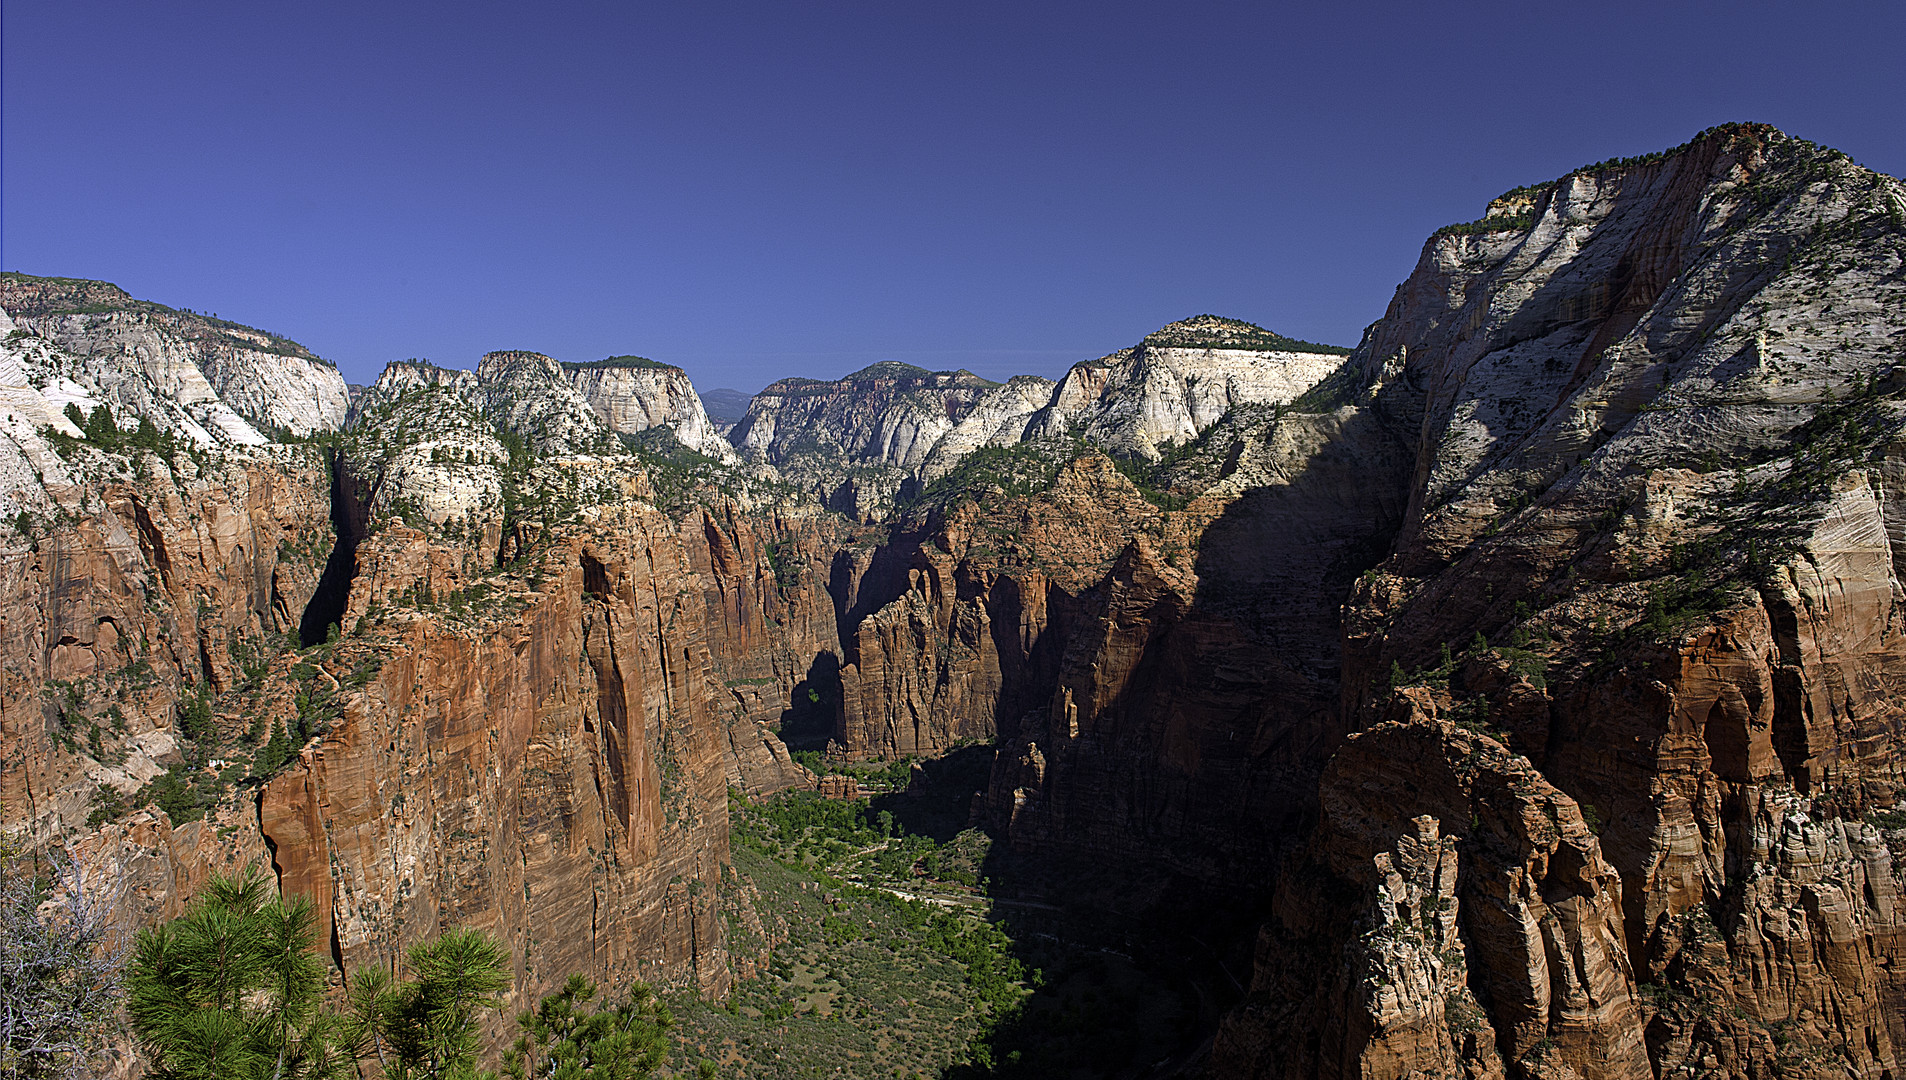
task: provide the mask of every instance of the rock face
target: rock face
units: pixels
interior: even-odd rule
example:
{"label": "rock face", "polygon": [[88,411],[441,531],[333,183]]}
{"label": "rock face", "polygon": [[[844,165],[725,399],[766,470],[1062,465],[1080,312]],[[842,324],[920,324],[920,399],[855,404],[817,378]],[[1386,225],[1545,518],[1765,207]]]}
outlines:
{"label": "rock face", "polygon": [[[552,360],[533,354],[493,354],[473,373],[397,364],[361,397],[358,424],[335,449],[270,443],[182,367],[183,401],[125,352],[79,357],[25,330],[0,343],[7,386],[10,511],[0,535],[7,680],[0,684],[0,816],[39,842],[76,847],[97,869],[129,878],[134,922],[174,916],[214,872],[264,871],[285,889],[314,896],[335,963],[390,967],[408,946],[454,924],[495,929],[517,958],[515,1006],[529,1003],[574,971],[614,986],[637,978],[721,994],[730,975],[714,897],[727,852],[727,780],[737,769],[707,635],[709,603],[676,523],[649,503],[641,462],[624,454]],[[755,733],[760,790],[811,781],[766,730]],[[126,808],[126,797],[177,778],[167,811]],[[272,732],[294,751],[287,766],[259,764]],[[226,415],[223,437],[205,422]]]}
{"label": "rock face", "polygon": [[605,424],[618,433],[634,433],[659,428],[669,431],[682,445],[697,452],[729,462],[737,455],[711,420],[685,371],[638,357],[612,357],[592,364],[564,363],[562,367],[569,380]]}
{"label": "rock face", "polygon": [[[1444,230],[1349,361],[1318,360],[1319,382],[1218,407],[1161,385],[1142,367],[1184,345],[1143,345],[1099,388],[1075,370],[1076,429],[1134,455],[1195,433],[1147,474],[1164,500],[1105,466],[1095,487],[1077,462],[1044,480],[956,466],[943,475],[970,488],[898,521],[886,545],[849,561],[838,748],[849,754],[938,753],[963,738],[995,736],[1000,747],[981,813],[1022,854],[1083,861],[1132,881],[1162,872],[1260,909],[1265,918],[1250,990],[1211,1050],[1217,1075],[1761,1075],[1777,1070],[1889,1075],[1901,1031],[1896,867],[1885,837],[1899,793],[1896,503],[1906,375],[1896,374],[1906,191],[1833,153],[1761,127],[1731,126],[1664,155],[1591,168],[1496,201],[1481,222]],[[1071,568],[1064,588],[1033,572],[1042,549]]]}
{"label": "rock face", "polygon": [[[263,443],[259,433],[303,436],[340,429],[349,405],[348,389],[336,368],[297,343],[277,335],[211,317],[136,300],[108,283],[0,273],[0,304],[19,325],[52,340],[94,372],[142,376],[166,398],[194,413],[197,421],[220,439],[243,443]],[[132,408],[132,400],[113,402]]]}
{"label": "rock face", "polygon": [[[4,515],[0,536],[0,618],[6,676],[0,683],[0,819],[40,843],[65,839],[180,760],[180,706],[194,699],[235,694],[252,669],[299,620],[316,588],[329,547],[329,470],[315,448],[204,443],[190,408],[163,396],[138,368],[95,379],[107,361],[74,357],[42,338],[16,333],[0,345],[0,371],[7,372]],[[242,847],[207,829],[176,837],[160,817],[132,830],[156,857],[160,880],[198,880]],[[85,405],[87,433],[70,424],[55,403]],[[176,894],[158,887],[152,902],[176,910]],[[111,422],[92,423],[93,409],[112,401]]]}
{"label": "rock face", "polygon": [[1207,315],[1171,324],[1149,336],[1137,347],[1074,366],[1029,426],[1036,436],[1059,437],[1076,430],[1089,440],[1115,452],[1157,459],[1161,447],[1190,441],[1232,409],[1245,404],[1288,404],[1343,365],[1343,351],[1282,338],[1249,324]]}
{"label": "rock face", "polygon": [[1037,376],[1015,376],[1007,382],[984,392],[972,409],[940,437],[918,468],[919,479],[926,484],[951,472],[968,453],[986,447],[1008,447],[1028,440],[1035,417],[1051,403],[1055,383]]}
{"label": "rock face", "polygon": [[1314,799],[1315,770],[1343,729],[1337,712],[1339,599],[1397,528],[1405,505],[1403,444],[1373,416],[1348,411],[1278,417],[1255,431],[1210,433],[1230,473],[1181,511],[1164,514],[1170,528],[1135,540],[1087,595],[1090,602],[1066,639],[1051,689],[1002,741],[988,800],[988,815],[1020,851],[1137,860],[1244,892],[1264,887]]}
{"label": "rock face", "polygon": [[884,360],[834,382],[799,378],[779,380],[753,397],[743,417],[729,433],[729,441],[747,458],[776,466],[786,478],[816,493],[824,504],[865,520],[890,503],[912,471],[924,461],[941,438],[972,410],[985,392],[996,385],[965,371],[931,372],[903,363]]}
{"label": "rock face", "polygon": [[815,735],[823,739],[832,730],[839,699],[840,646],[834,598],[829,589],[834,553],[852,542],[838,518],[809,510],[784,514],[748,513],[730,502],[693,510],[678,526],[687,555],[702,584],[714,673],[724,690],[715,709],[727,724],[729,784],[753,795],[814,786],[814,776],[790,758],[781,736]]}
{"label": "rock face", "polygon": [[[397,524],[363,546],[346,620],[362,629],[331,654],[338,667],[372,662],[376,671],[326,734],[261,792],[258,817],[282,882],[319,898],[345,965],[387,966],[409,945],[451,925],[486,927],[508,942],[516,959],[520,1001],[530,1003],[572,971],[616,985],[637,977],[721,993],[729,977],[714,888],[728,847],[724,751],[702,622],[702,597],[671,523],[655,510],[636,505],[603,508],[535,553],[536,586],[472,573],[459,554]],[[404,601],[405,595],[468,595],[480,580],[506,592],[440,615]]]}
{"label": "rock face", "polygon": [[[1227,319],[1187,319],[1053,383],[878,365],[834,383],[787,379],[757,397],[731,435],[749,469],[707,448],[708,419],[675,369],[493,352],[472,373],[398,363],[360,395],[334,455],[270,442],[281,431],[197,348],[231,325],[129,302],[108,286],[8,277],[26,331],[0,344],[0,575],[7,676],[0,683],[0,817],[133,874],[140,919],[168,914],[214,870],[268,865],[286,887],[317,895],[340,964],[389,964],[406,945],[456,923],[508,935],[524,1002],[572,972],[722,991],[730,970],[713,894],[726,856],[726,788],[752,795],[817,784],[787,746],[890,759],[993,741],[991,776],[972,814],[1027,865],[1050,868],[1044,899],[1173,928],[1189,915],[1224,976],[1209,988],[1226,1011],[1205,1058],[1214,1077],[1892,1077],[1906,1032],[1900,884],[1906,537],[1906,187],[1759,125],[1731,125],[1664,154],[1594,166],[1496,199],[1480,221],[1442,230],[1349,358]],[[174,766],[224,796],[192,822],[113,802]],[[293,759],[239,793],[257,718],[292,731]],[[655,453],[623,434],[664,433],[699,454]],[[743,483],[769,465],[800,490]]]}
{"label": "rock face", "polygon": [[[1378,924],[1330,918],[1344,895],[1372,896],[1368,861],[1429,816],[1458,841],[1461,956],[1483,1015],[1472,1019],[1514,1074],[1890,1074],[1901,1035],[1902,985],[1890,975],[1899,935],[1896,867],[1872,815],[1897,799],[1898,597],[1887,490],[1903,414],[1893,388],[1906,192],[1834,153],[1763,128],[1735,125],[1650,160],[1611,163],[1503,197],[1481,223],[1441,233],[1353,359],[1367,385],[1408,384],[1423,394],[1409,512],[1390,559],[1360,580],[1345,611],[1344,712],[1358,734],[1327,767],[1309,863],[1284,875],[1247,1005],[1230,1020],[1213,1059],[1231,1075],[1305,1075],[1361,1060],[1363,1076],[1473,1073],[1494,1067],[1449,1020],[1401,1005],[1362,1012],[1364,1028],[1324,1025],[1332,992],[1290,977],[1290,955],[1329,956]],[[1264,1052],[1301,1036],[1314,1066]],[[1374,960],[1351,978],[1379,979]]]}

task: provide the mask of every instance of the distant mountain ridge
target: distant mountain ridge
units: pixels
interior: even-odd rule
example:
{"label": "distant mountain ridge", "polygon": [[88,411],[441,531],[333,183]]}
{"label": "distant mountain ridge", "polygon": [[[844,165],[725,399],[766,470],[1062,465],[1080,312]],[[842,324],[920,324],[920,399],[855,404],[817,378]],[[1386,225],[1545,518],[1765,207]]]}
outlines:
{"label": "distant mountain ridge", "polygon": [[[1349,356],[1236,321],[1198,315],[1052,379],[989,380],[884,361],[837,380],[784,379],[753,398],[729,441],[701,442],[708,411],[679,368],[631,357],[571,365],[526,349],[486,353],[471,371],[393,362],[346,415],[326,411],[334,371],[249,328],[137,303],[106,284],[10,275],[18,317],[0,325],[0,826],[37,850],[66,846],[124,882],[128,920],[153,926],[219,867],[259,866],[285,893],[311,896],[326,973],[394,968],[411,945],[452,925],[488,928],[517,958],[514,1006],[577,974],[609,987],[641,979],[719,1000],[736,978],[772,1010],[831,983],[828,1014],[723,1012],[736,1071],[784,1072],[781,1048],[880,1022],[859,963],[912,930],[838,949],[840,867],[890,865],[902,889],[952,883],[912,838],[797,845],[798,891],[756,874],[729,812],[785,789],[849,795],[792,760],[789,743],[914,779],[887,806],[936,803],[992,846],[952,904],[1008,903],[1087,955],[1009,989],[969,1048],[1034,1076],[1200,1071],[1218,1080],[1890,1080],[1906,1044],[1906,184],[1762,124],[1731,124],[1663,153],[1597,165],[1492,199],[1479,220],[1440,230]],[[1146,995],[1183,991],[1184,1012],[1072,1007],[1114,950]],[[1055,1051],[1141,1024],[1169,1028],[1170,1057]],[[839,1064],[860,1077],[944,1066],[896,1043]],[[777,892],[834,921],[797,935]]]}
{"label": "distant mountain ridge", "polygon": [[717,388],[699,393],[709,419],[720,425],[731,425],[741,419],[746,412],[747,406],[753,395],[730,388]]}

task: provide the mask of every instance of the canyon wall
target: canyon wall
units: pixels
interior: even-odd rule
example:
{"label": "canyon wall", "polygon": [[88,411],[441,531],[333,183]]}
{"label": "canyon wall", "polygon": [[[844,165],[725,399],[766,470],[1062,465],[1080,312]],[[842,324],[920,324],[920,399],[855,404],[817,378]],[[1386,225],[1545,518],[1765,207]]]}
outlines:
{"label": "canyon wall", "polygon": [[336,430],[343,425],[349,402],[348,388],[336,367],[297,343],[275,334],[201,314],[134,299],[109,283],[0,273],[0,305],[17,324],[52,341],[99,372],[140,372],[158,384],[165,396],[189,409],[212,414],[200,420],[235,441],[257,443],[279,435],[299,437]]}
{"label": "canyon wall", "polygon": [[[1189,319],[1052,383],[879,365],[839,381],[784,380],[758,396],[732,434],[738,454],[672,455],[619,437],[661,426],[694,449],[700,408],[647,366],[566,367],[536,352],[489,353],[473,372],[394,363],[322,447],[282,436],[333,428],[324,366],[273,335],[131,301],[107,285],[7,276],[23,312],[0,352],[0,557],[9,653],[0,692],[0,820],[131,874],[142,919],[171,915],[212,870],[257,867],[319,900],[334,963],[380,965],[451,924],[494,928],[516,954],[519,1003],[575,972],[723,992],[730,974],[715,895],[727,854],[727,798],[814,785],[788,747],[887,759],[993,743],[990,778],[971,806],[1034,899],[1206,933],[1224,1016],[1202,1062],[1215,1077],[1891,1076],[1906,1032],[1899,876],[1906,488],[1906,189],[1831,152],[1758,125],[1728,125],[1667,153],[1590,167],[1495,199],[1479,221],[1442,229],[1349,357],[1230,320]],[[169,813],[123,805],[166,775],[190,782]],[[246,386],[298,382],[296,415],[263,411]],[[259,765],[282,726],[292,757]]]}
{"label": "canyon wall", "polygon": [[1896,976],[1898,867],[1888,843],[1899,786],[1900,597],[1890,487],[1903,420],[1897,339],[1906,192],[1831,151],[1745,124],[1711,132],[1671,154],[1588,169],[1499,199],[1483,222],[1438,236],[1353,360],[1366,381],[1391,371],[1424,391],[1408,515],[1390,558],[1357,582],[1345,608],[1343,712],[1355,735],[1334,755],[1318,791],[1319,824],[1281,876],[1246,1001],[1217,1041],[1213,1071],[1235,1075],[1891,1075],[1906,1005]]}
{"label": "canyon wall", "polygon": [[[405,948],[454,925],[493,929],[514,955],[517,1007],[578,972],[611,986],[637,979],[719,995],[730,977],[716,894],[727,857],[727,792],[734,769],[722,688],[708,647],[709,603],[676,522],[650,504],[641,465],[611,449],[606,429],[575,393],[545,393],[562,371],[535,354],[496,354],[473,374],[402,364],[361,401],[357,426],[327,446],[219,436],[125,355],[78,356],[26,328],[4,343],[9,408],[5,580],[7,675],[0,696],[0,816],[40,844],[75,849],[95,872],[126,881],[134,924],[175,916],[213,873],[261,873],[317,901],[325,953],[340,969],[396,965]],[[757,733],[761,790],[810,781],[766,730]]]}

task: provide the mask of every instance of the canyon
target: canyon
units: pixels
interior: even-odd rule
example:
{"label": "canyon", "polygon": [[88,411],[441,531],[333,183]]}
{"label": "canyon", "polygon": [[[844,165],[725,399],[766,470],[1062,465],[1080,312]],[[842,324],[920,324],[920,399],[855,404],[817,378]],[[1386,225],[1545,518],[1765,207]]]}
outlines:
{"label": "canyon", "polygon": [[991,839],[1001,897],[1181,952],[1206,1010],[1171,1072],[1218,1077],[1890,1077],[1906,1037],[1902,687],[1906,662],[1906,184],[1767,126],[1735,124],[1658,154],[1601,163],[1498,197],[1477,221],[1440,229],[1354,350],[1315,345],[1214,315],[1187,319],[1054,379],[991,380],[886,361],[836,380],[783,379],[754,396],[732,427],[713,421],[682,370],[632,355],[585,363],[496,351],[467,369],[398,361],[364,389],[291,340],[78,280],[0,274],[0,624],[0,826],[130,884],[132,923],[173,917],[212,874],[254,870],[316,901],[332,967],[394,966],[406,948],[454,925],[492,930],[515,956],[513,1009],[578,973],[721,996],[766,959],[734,942],[731,806],[840,783],[822,763],[979,761],[980,781],[949,794]]}

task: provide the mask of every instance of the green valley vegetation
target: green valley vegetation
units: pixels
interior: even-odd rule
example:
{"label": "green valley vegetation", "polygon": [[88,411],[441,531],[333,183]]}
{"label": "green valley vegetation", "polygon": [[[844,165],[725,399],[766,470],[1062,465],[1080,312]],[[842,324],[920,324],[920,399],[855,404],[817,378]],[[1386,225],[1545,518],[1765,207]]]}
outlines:
{"label": "green valley vegetation", "polygon": [[1113,1074],[1133,1061],[1154,1061],[1174,1055],[1199,1014],[1196,997],[1136,959],[1075,932],[1050,904],[1014,901],[991,875],[1004,861],[985,832],[965,826],[967,805],[991,749],[977,746],[937,761],[860,764],[814,761],[828,772],[847,773],[878,794],[870,800],[829,800],[811,792],[786,793],[752,802],[733,796],[734,867],[724,875],[722,903],[738,978],[726,1003],[682,997],[673,1000],[684,1059],[713,1061],[724,1075],[740,1077],[1093,1077]]}

